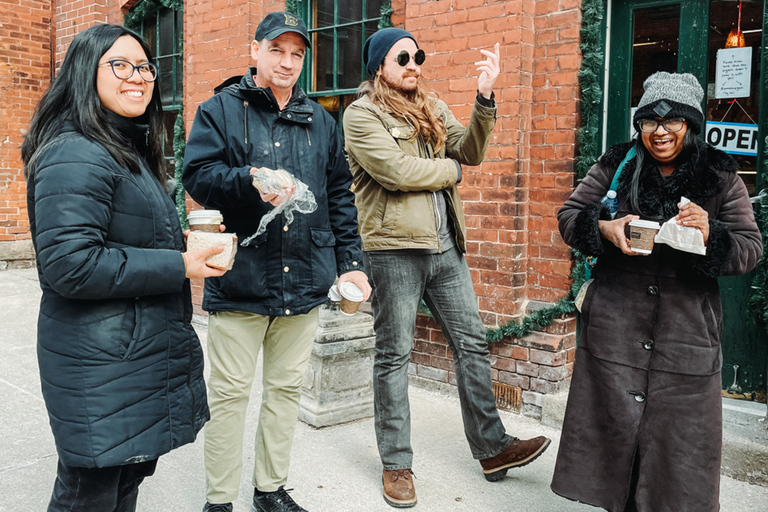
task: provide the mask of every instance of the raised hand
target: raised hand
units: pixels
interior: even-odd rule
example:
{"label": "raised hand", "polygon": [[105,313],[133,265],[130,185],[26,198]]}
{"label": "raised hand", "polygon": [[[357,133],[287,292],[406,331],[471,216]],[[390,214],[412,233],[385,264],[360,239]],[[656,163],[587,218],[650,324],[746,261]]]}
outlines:
{"label": "raised hand", "polygon": [[481,95],[487,99],[491,99],[492,90],[496,80],[500,72],[500,44],[496,42],[493,52],[486,50],[480,50],[486,59],[475,63],[480,74],[478,78],[478,90]]}

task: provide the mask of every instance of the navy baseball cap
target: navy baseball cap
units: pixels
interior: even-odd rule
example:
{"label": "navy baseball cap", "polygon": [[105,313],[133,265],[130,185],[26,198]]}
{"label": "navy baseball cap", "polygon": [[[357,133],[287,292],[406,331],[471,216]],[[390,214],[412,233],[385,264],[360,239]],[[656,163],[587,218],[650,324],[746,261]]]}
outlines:
{"label": "navy baseball cap", "polygon": [[260,22],[255,33],[254,40],[259,41],[264,39],[273,40],[282,34],[288,32],[293,32],[302,36],[306,43],[307,47],[311,47],[311,43],[309,37],[306,25],[302,19],[292,13],[284,12],[274,12],[269,14]]}

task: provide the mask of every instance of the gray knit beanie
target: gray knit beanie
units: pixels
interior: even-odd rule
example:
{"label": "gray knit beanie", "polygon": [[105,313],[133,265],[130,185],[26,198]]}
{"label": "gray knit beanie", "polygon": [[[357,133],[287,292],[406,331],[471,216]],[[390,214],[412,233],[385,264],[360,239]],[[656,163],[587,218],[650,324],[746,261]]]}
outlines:
{"label": "gray knit beanie", "polygon": [[688,73],[676,74],[678,73],[657,72],[648,77],[643,84],[644,92],[633,118],[635,125],[639,119],[651,119],[656,117],[667,118],[683,118],[687,120],[690,127],[696,134],[700,133],[704,121],[704,117],[701,105],[704,95],[702,87],[694,75]]}

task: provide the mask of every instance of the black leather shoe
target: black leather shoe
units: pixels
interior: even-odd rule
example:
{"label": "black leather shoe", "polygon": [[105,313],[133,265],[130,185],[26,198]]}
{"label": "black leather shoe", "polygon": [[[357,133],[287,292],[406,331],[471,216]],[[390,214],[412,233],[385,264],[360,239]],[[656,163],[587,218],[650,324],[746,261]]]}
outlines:
{"label": "black leather shoe", "polygon": [[232,503],[216,504],[212,504],[207,502],[203,509],[203,512],[233,512],[233,507]]}
{"label": "black leather shoe", "polygon": [[282,485],[277,491],[271,492],[262,492],[255,488],[251,512],[309,512],[297,504],[288,494],[287,490]]}

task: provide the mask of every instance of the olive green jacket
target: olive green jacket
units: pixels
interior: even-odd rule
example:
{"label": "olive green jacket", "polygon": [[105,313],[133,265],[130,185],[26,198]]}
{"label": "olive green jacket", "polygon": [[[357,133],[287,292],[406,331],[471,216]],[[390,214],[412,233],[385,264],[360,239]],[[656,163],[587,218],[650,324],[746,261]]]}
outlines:
{"label": "olive green jacket", "polygon": [[457,186],[462,174],[458,163],[475,166],[482,162],[489,142],[496,115],[496,108],[482,106],[476,100],[467,129],[458,122],[443,101],[436,100],[435,106],[447,129],[447,142],[435,155],[431,144],[426,144],[421,136],[409,141],[413,128],[406,120],[393,115],[374,103],[366,95],[352,103],[345,112],[344,121],[345,144],[353,177],[360,232],[364,251],[399,249],[423,249],[440,250],[437,213],[434,194],[444,190],[448,213],[453,220],[457,244],[462,252],[466,252],[466,234],[463,210]]}

